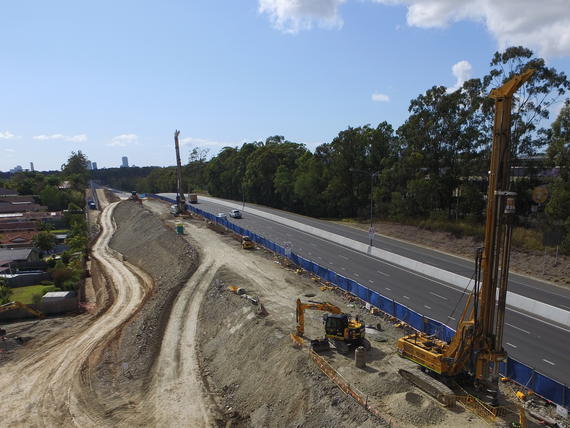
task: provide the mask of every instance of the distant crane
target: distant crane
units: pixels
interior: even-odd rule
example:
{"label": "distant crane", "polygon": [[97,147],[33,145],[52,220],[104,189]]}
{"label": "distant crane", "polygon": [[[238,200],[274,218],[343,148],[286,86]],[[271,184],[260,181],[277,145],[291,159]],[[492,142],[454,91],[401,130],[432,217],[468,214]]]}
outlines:
{"label": "distant crane", "polygon": [[179,145],[179,137],[180,131],[175,129],[174,137],[175,141],[175,145],[177,168],[177,186],[176,190],[177,192],[176,199],[179,213],[183,213],[186,209],[186,201],[184,195],[182,191],[181,165]]}

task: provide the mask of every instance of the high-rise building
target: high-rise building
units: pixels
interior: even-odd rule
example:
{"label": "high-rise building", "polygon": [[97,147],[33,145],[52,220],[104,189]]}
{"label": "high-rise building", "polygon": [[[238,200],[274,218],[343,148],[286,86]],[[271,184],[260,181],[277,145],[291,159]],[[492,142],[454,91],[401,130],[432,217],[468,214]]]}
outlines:
{"label": "high-rise building", "polygon": [[97,170],[97,162],[92,162],[92,170]]}
{"label": "high-rise building", "polygon": [[92,162],[88,160],[87,163],[87,168],[88,170],[92,170],[93,169],[92,166]]}
{"label": "high-rise building", "polygon": [[36,171],[34,170],[34,166],[33,162],[30,162],[30,171],[32,172]]}
{"label": "high-rise building", "polygon": [[121,167],[126,168],[128,168],[129,167],[128,162],[128,158],[127,156],[123,156],[122,159],[122,163]]}

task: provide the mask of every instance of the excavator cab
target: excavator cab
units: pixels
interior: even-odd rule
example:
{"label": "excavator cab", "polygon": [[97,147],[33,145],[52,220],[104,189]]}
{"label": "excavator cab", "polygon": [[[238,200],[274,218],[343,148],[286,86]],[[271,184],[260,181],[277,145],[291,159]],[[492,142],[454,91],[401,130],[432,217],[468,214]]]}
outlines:
{"label": "excavator cab", "polygon": [[365,336],[365,325],[357,319],[352,319],[347,313],[342,313],[338,314],[324,314],[325,333],[327,338],[336,341],[341,341],[350,346],[360,346],[362,343]]}

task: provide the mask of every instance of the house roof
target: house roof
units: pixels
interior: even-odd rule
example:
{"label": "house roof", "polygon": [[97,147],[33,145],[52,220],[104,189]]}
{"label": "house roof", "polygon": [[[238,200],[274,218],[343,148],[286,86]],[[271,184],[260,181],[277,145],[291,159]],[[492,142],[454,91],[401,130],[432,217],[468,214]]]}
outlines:
{"label": "house roof", "polygon": [[16,203],[14,204],[23,203],[34,203],[34,197],[32,196],[21,196],[17,195],[15,196],[9,195],[11,196],[5,196],[0,198],[0,203]]}
{"label": "house roof", "polygon": [[38,227],[37,223],[32,221],[20,221],[4,222],[0,221],[0,232],[5,233],[3,232],[13,231],[32,230],[36,230]]}
{"label": "house roof", "polygon": [[16,261],[27,260],[30,255],[34,250],[33,248],[16,248],[12,249],[6,248],[0,248],[0,260],[7,261]]}
{"label": "house roof", "polygon": [[40,233],[36,231],[17,231],[15,232],[3,232],[0,238],[0,245],[4,246],[15,245],[32,245],[32,241],[33,237]]}
{"label": "house roof", "polygon": [[0,203],[0,213],[13,213],[31,211],[39,211],[46,208],[34,203],[15,204],[11,203]]}
{"label": "house roof", "polygon": [[0,188],[0,196],[17,196],[18,194],[18,192],[14,190],[1,187]]}

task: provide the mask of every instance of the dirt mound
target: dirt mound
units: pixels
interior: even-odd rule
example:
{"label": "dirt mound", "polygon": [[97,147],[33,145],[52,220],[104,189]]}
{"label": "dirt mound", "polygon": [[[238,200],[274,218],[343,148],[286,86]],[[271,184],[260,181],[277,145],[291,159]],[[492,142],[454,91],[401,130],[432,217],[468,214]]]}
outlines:
{"label": "dirt mound", "polygon": [[200,343],[202,366],[207,368],[211,388],[220,395],[225,408],[234,421],[234,426],[262,427],[269,426],[304,426],[319,427],[342,426],[379,426],[381,422],[340,391],[329,379],[325,377],[309,358],[306,352],[293,348],[288,330],[273,321],[271,316],[257,316],[258,307],[242,297],[226,292],[227,285],[236,285],[253,291],[251,282],[223,266],[217,273],[200,313],[201,336]]}
{"label": "dirt mound", "polygon": [[100,356],[96,358],[95,374],[91,380],[100,397],[106,397],[101,402],[110,402],[110,398],[114,399],[113,406],[125,405],[132,406],[128,403],[145,392],[154,361],[160,349],[164,329],[169,317],[173,301],[188,278],[196,269],[198,261],[198,252],[166,226],[155,216],[137,204],[126,200],[116,207],[114,214],[117,230],[111,241],[110,246],[122,254],[127,262],[141,268],[150,278],[150,283],[154,285],[143,305]]}

